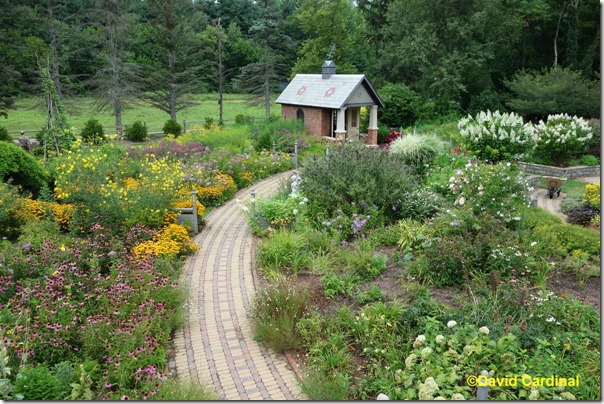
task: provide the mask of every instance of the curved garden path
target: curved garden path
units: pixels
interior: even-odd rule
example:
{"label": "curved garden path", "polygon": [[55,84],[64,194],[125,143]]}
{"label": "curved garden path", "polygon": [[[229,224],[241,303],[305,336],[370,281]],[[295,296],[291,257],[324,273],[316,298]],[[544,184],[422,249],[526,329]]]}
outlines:
{"label": "curved garden path", "polygon": [[[212,211],[206,218],[207,226],[194,240],[201,249],[186,261],[182,280],[189,288],[188,302],[185,306],[185,321],[183,329],[176,332],[174,341],[175,351],[170,366],[180,378],[213,386],[223,399],[273,399],[280,400],[301,398],[296,375],[283,355],[271,352],[253,339],[251,322],[247,315],[256,287],[253,259],[254,240],[244,216],[237,204],[236,199],[249,200],[250,188],[238,192],[233,199]],[[283,179],[289,178],[291,171],[275,175],[258,183],[253,186],[257,196],[267,196],[275,192]]]}
{"label": "curved garden path", "polygon": [[[557,215],[566,221],[567,217],[561,210],[561,201],[566,197],[566,193],[561,193],[559,197],[554,197],[553,199],[549,199],[546,189],[540,188],[535,187],[531,194],[537,198],[537,207],[541,208],[549,212]],[[574,180],[591,183],[596,183],[600,182],[600,177],[585,177],[581,178],[577,178]]]}

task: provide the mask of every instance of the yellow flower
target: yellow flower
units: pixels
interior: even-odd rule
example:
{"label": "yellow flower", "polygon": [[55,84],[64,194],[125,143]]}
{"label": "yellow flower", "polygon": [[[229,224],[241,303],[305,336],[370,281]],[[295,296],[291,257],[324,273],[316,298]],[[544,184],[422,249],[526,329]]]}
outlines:
{"label": "yellow flower", "polygon": [[61,251],[66,251],[66,248],[64,244],[62,244],[60,248]]}

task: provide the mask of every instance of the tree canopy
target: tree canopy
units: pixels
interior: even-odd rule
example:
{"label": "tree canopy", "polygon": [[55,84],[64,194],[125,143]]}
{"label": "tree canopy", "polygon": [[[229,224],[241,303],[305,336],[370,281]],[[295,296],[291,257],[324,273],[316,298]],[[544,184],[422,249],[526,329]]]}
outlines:
{"label": "tree canopy", "polygon": [[554,111],[599,117],[599,99],[600,41],[599,3],[583,0],[171,0],[164,1],[152,0],[24,0],[14,4],[8,0],[0,0],[0,59],[0,116],[7,116],[16,98],[39,93],[40,71],[27,45],[34,37],[49,47],[48,72],[60,97],[96,93],[100,107],[112,108],[116,116],[116,128],[121,130],[120,111],[131,102],[149,102],[175,119],[178,110],[188,105],[188,94],[212,91],[243,91],[255,94],[258,101],[266,104],[268,97],[274,97],[296,73],[319,73],[324,60],[331,59],[336,63],[338,73],[365,73],[378,91],[386,85],[398,85],[425,106],[436,105],[445,113],[466,113],[488,108],[509,109],[535,117]]}

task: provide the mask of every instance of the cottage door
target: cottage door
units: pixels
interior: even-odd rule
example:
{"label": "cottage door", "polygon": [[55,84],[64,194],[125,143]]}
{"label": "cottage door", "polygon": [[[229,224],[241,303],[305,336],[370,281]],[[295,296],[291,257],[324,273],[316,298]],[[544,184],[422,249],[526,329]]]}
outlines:
{"label": "cottage door", "polygon": [[349,108],[347,112],[348,112],[348,123],[347,138],[350,140],[359,140],[359,136],[360,130],[359,131],[360,119],[360,108]]}

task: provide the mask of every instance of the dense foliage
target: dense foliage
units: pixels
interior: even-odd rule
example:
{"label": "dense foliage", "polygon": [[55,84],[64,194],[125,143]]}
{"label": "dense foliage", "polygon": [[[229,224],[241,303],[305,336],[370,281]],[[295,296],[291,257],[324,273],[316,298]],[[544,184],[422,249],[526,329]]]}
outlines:
{"label": "dense foliage", "polygon": [[[117,131],[121,131],[121,111],[140,98],[163,111],[176,121],[178,112],[192,103],[188,93],[244,90],[266,105],[267,92],[278,92],[281,84],[297,73],[318,73],[325,58],[335,61],[339,73],[364,73],[383,94],[387,104],[400,105],[401,115],[383,111],[386,126],[406,126],[418,120],[440,120],[462,113],[509,108],[533,120],[561,111],[592,117],[599,116],[598,82],[600,66],[599,3],[591,1],[554,3],[549,1],[466,1],[460,4],[439,0],[362,1],[342,0],[323,2],[316,0],[267,1],[233,0],[228,2],[175,0],[169,2],[128,0],[117,3],[73,0],[40,5],[34,2],[16,4],[3,0],[0,24],[4,40],[0,48],[0,57],[8,62],[0,69],[0,116],[7,115],[17,96],[40,91],[40,74],[51,80],[58,96],[96,92],[99,106],[115,111]],[[37,55],[49,65],[35,71]]]}

